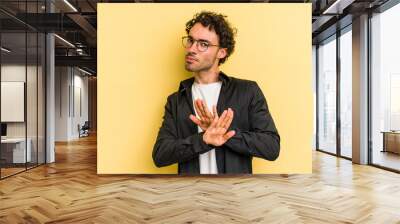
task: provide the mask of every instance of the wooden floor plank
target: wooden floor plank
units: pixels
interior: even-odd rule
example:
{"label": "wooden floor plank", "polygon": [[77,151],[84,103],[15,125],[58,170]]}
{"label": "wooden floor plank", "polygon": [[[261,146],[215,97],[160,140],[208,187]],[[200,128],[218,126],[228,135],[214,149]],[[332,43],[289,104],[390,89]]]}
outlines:
{"label": "wooden floor plank", "polygon": [[400,223],[400,175],[369,166],[356,165],[347,160],[341,159],[319,152],[313,152],[313,174],[305,175],[265,175],[218,177],[189,177],[163,176],[157,177],[142,175],[130,175],[100,176],[96,174],[96,135],[67,143],[56,144],[56,163],[42,166],[0,181],[0,223]]}

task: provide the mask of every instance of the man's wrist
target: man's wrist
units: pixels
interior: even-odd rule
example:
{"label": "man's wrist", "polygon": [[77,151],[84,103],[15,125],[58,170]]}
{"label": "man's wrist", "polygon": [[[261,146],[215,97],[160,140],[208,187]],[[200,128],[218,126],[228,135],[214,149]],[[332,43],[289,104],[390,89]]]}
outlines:
{"label": "man's wrist", "polygon": [[205,132],[204,131],[200,133],[201,135],[202,141],[207,145],[211,147],[215,147],[211,144],[210,144],[205,140],[204,135]]}
{"label": "man's wrist", "polygon": [[204,131],[200,133],[201,135],[202,141],[208,145],[209,145],[205,139],[204,136],[205,131],[204,133]]}

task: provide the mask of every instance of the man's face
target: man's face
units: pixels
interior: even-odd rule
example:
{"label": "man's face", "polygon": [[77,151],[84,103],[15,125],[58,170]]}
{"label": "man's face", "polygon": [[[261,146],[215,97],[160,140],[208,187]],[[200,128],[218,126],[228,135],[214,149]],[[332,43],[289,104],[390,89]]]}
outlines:
{"label": "man's face", "polygon": [[204,27],[201,23],[196,23],[191,29],[188,35],[191,38],[195,40],[207,41],[210,45],[206,51],[202,52],[197,47],[198,42],[194,42],[191,47],[186,48],[185,67],[187,71],[194,72],[206,71],[214,66],[218,66],[219,59],[225,57],[226,53],[226,49],[220,48],[216,46],[210,46],[213,45],[219,45],[219,39],[217,35],[214,30],[209,30],[208,27]]}

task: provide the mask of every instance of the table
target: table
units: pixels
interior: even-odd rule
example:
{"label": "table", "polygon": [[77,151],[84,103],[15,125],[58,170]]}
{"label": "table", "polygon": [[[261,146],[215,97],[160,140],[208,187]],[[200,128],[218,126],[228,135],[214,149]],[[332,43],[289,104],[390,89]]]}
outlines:
{"label": "table", "polygon": [[[25,138],[7,138],[5,139],[1,139],[2,148],[2,152],[1,153],[3,158],[6,158],[2,155],[5,154],[12,154],[12,160],[10,158],[7,160],[11,160],[6,162],[15,163],[22,163],[31,162],[31,148],[32,142],[30,138],[26,139],[28,143],[27,145],[26,152],[25,151]],[[10,150],[9,146],[14,146]]]}

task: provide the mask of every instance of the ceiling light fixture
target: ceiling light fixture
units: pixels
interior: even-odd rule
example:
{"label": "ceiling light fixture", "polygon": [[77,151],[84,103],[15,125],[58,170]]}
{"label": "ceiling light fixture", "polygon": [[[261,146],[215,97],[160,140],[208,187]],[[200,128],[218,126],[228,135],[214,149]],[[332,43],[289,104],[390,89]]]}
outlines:
{"label": "ceiling light fixture", "polygon": [[324,10],[322,14],[326,15],[327,14],[342,14],[344,9],[354,2],[356,0],[337,0],[332,4],[328,7],[328,8]]}
{"label": "ceiling light fixture", "polygon": [[75,45],[65,39],[60,36],[56,34],[53,35],[68,45],[74,48],[75,48]]}
{"label": "ceiling light fixture", "polygon": [[1,51],[3,51],[7,53],[10,53],[12,51],[4,47],[1,47]]}
{"label": "ceiling light fixture", "polygon": [[77,66],[78,70],[79,70],[84,73],[89,75],[92,76],[93,74],[85,70],[78,67]]}
{"label": "ceiling light fixture", "polygon": [[10,53],[12,51],[4,47],[1,47],[0,49],[5,52],[8,53]]}
{"label": "ceiling light fixture", "polygon": [[69,2],[67,1],[69,0],[64,0],[65,4],[67,4],[74,12],[78,12],[78,10]]}

